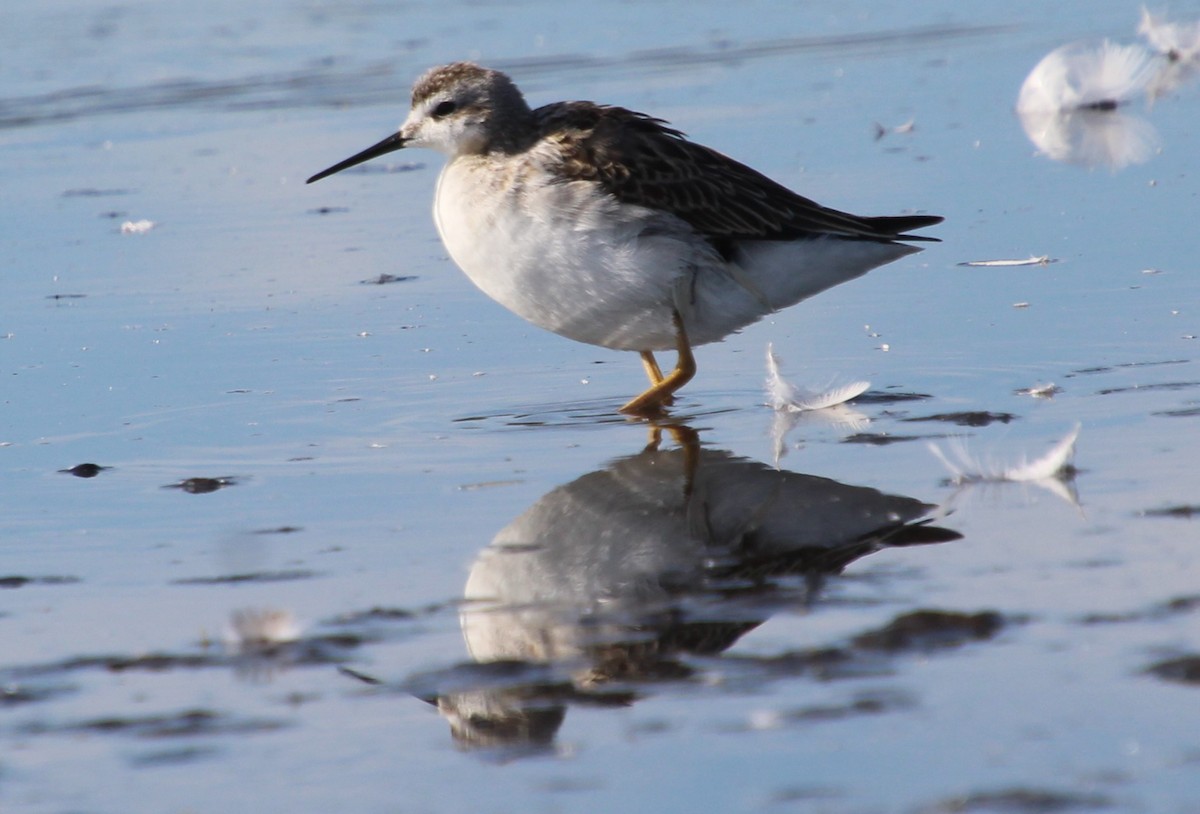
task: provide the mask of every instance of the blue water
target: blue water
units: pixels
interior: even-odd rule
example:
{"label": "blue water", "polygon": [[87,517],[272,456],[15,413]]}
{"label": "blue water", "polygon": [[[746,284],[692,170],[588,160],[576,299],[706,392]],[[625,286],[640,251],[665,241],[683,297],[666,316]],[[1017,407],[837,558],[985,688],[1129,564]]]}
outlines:
{"label": "blue water", "polygon": [[[1200,288],[1194,251],[1196,84],[1130,110],[1157,128],[1161,147],[1147,162],[1117,170],[1053,162],[1027,139],[1013,109],[1023,77],[1051,49],[1078,38],[1134,41],[1139,7],[1123,4],[660,3],[52,4],[10,2],[0,34],[0,220],[0,688],[0,809],[7,811],[883,811],[1088,809],[1182,812],[1200,808],[1194,686],[1145,673],[1156,662],[1200,652],[1197,620]],[[307,188],[303,178],[387,135],[403,117],[410,80],[431,64],[467,57],[510,71],[533,103],[582,97],[648,111],[823,203],[871,215],[923,210],[947,216],[927,250],[698,351],[700,371],[673,413],[702,445],[689,478],[687,433],[659,434],[614,413],[645,381],[634,357],[569,342],[526,325],[475,290],[443,253],[428,213],[440,157],[414,151]],[[831,528],[806,513],[783,470],[940,506],[936,523],[962,539],[846,554],[845,569],[768,570],[766,587],[720,567],[794,523],[829,547],[861,532],[851,511]],[[501,676],[474,674],[470,621],[506,618],[463,597],[494,536],[542,510],[558,521],[512,569],[534,617],[514,626],[529,663]],[[777,440],[761,384],[768,341],[799,383],[870,379],[864,426],[807,420]],[[958,490],[927,445],[963,443],[985,468],[1037,457],[1079,422],[1075,503],[1038,484],[985,484]],[[853,642],[917,610],[1001,616],[995,635],[878,653]],[[476,704],[521,696],[549,731],[471,748],[450,736],[451,699]],[[269,608],[291,614],[299,641],[239,648],[225,641],[234,613]],[[604,674],[597,653],[642,653],[655,634],[674,674]],[[630,585],[657,590],[600,561],[643,562],[672,592],[626,615]],[[667,624],[672,617],[716,623],[724,648]],[[571,566],[539,583],[540,553],[560,547]],[[824,650],[850,659],[841,673],[797,667]],[[1019,267],[965,267],[960,262],[1036,256],[1057,262]],[[1011,417],[970,427],[944,417],[970,411]],[[227,479],[209,494],[174,488],[192,478]],[[708,475],[712,455],[740,461],[734,475]],[[87,461],[109,467],[90,479],[59,472]],[[1042,401],[1016,391],[1053,382],[1063,391]],[[585,584],[572,599],[538,597],[575,580]],[[1170,17],[1200,19],[1200,5],[1179,3]],[[146,234],[121,234],[124,221],[154,221]],[[382,680],[365,685],[338,666]]]}

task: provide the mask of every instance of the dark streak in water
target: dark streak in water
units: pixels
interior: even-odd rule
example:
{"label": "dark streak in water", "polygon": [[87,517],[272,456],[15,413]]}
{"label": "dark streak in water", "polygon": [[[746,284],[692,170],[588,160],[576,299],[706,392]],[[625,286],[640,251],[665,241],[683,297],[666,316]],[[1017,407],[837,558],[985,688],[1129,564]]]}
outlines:
{"label": "dark streak in water", "polygon": [[1097,391],[1097,395],[1105,395],[1130,392],[1175,391],[1189,389],[1200,386],[1200,382],[1191,381],[1189,382],[1170,382],[1142,385],[1134,385],[1122,387],[1108,388]]}
{"label": "dark streak in water", "polygon": [[158,750],[129,758],[131,765],[136,768],[143,768],[163,766],[174,766],[187,764],[219,754],[220,750],[210,746],[191,746],[183,748]]}
{"label": "dark streak in water", "polygon": [[1200,406],[1196,407],[1192,407],[1152,412],[1151,415],[1166,417],[1193,417],[1200,416]]}
{"label": "dark streak in water", "polygon": [[1108,808],[1113,804],[1108,797],[1100,795],[1033,788],[1009,788],[999,790],[975,792],[941,801],[932,806],[920,809],[920,814],[965,814],[976,811],[989,812],[1011,812],[1015,814],[1049,814],[1062,811]]}
{"label": "dark streak in water", "polygon": [[1123,612],[1110,612],[1089,614],[1080,620],[1083,624],[1103,624],[1133,622],[1154,621],[1160,620],[1183,614],[1192,613],[1200,610],[1200,596],[1193,595],[1177,597],[1143,610],[1139,610]]}
{"label": "dark streak in water", "polygon": [[933,397],[928,394],[897,391],[897,392],[869,391],[854,398],[855,403],[860,405],[873,404],[890,404],[928,400]]}
{"label": "dark streak in water", "polygon": [[858,648],[890,652],[903,651],[923,651],[956,647],[969,642],[990,639],[1003,627],[1004,621],[1000,614],[991,611],[970,614],[932,610],[918,610],[898,617],[885,627],[862,634],[854,638],[853,643]]}
{"label": "dark streak in water", "polygon": [[889,444],[931,439],[944,437],[939,435],[895,435],[887,433],[856,433],[842,439],[841,443],[858,444],[864,444],[878,446],[889,445]]}
{"label": "dark streak in water", "polygon": [[926,416],[920,416],[901,419],[906,422],[944,422],[966,427],[984,427],[994,423],[1008,424],[1017,418],[1014,414],[1006,413],[997,413],[986,411],[961,411],[963,412],[942,413]]}
{"label": "dark streak in water", "polygon": [[67,198],[76,197],[84,197],[88,198],[129,195],[132,191],[125,189],[74,188],[63,191],[60,196]]}
{"label": "dark streak in water", "polygon": [[359,281],[363,285],[381,285],[409,281],[417,279],[417,275],[395,275],[382,273],[378,277]]}
{"label": "dark streak in water", "polygon": [[200,577],[182,578],[174,580],[170,584],[183,585],[209,585],[255,583],[267,583],[311,579],[318,575],[314,571],[300,569],[290,570],[223,575],[210,577]]}
{"label": "dark streak in water", "polygon": [[20,588],[30,584],[47,585],[55,585],[74,584],[80,582],[80,578],[69,576],[50,576],[32,577],[15,575],[11,576],[0,577],[0,589],[11,589]]}
{"label": "dark streak in water", "polygon": [[1147,668],[1146,672],[1164,680],[1191,685],[1200,685],[1200,655],[1189,655],[1166,660],[1154,664]]}
{"label": "dark streak in water", "polygon": [[1181,504],[1159,508],[1145,510],[1139,513],[1142,517],[1166,517],[1190,519],[1194,516],[1200,515],[1200,504]]}
{"label": "dark streak in water", "polygon": [[[66,88],[43,94],[0,98],[0,129],[27,127],[97,116],[179,108],[239,110],[360,106],[376,104],[394,105],[406,96],[405,89],[412,78],[412,55],[407,52],[388,60],[343,67],[334,59],[323,60],[315,67],[217,80],[178,79],[124,87],[94,85]],[[836,53],[842,56],[853,53],[910,50],[953,41],[988,39],[1012,30],[1012,25],[929,25],[900,30],[869,32],[848,35],[780,38],[738,43],[729,41],[636,51],[610,58],[575,54],[491,61],[490,67],[518,74],[520,79],[558,76],[568,72],[603,71],[611,75],[644,75],[650,72],[682,71],[704,66],[736,64],[795,53]]]}
{"label": "dark streak in water", "polygon": [[1117,369],[1148,367],[1167,365],[1186,364],[1190,360],[1182,359],[1170,360],[1123,363],[1109,366],[1098,366],[1078,369],[1067,373],[1065,377],[1069,378],[1081,375],[1090,375],[1110,372]]}
{"label": "dark streak in water", "polygon": [[30,723],[19,728],[22,733],[28,735],[55,733],[71,734],[82,733],[105,734],[122,734],[145,738],[183,737],[223,735],[239,735],[277,731],[287,726],[286,722],[269,719],[239,719],[207,709],[193,709],[174,714],[139,716],[115,716],[90,719],[72,723],[54,725],[42,723]]}

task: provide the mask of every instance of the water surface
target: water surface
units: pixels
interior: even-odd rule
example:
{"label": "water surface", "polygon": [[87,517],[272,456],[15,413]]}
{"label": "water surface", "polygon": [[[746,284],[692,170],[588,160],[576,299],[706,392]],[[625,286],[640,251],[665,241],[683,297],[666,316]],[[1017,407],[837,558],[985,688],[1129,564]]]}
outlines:
{"label": "water surface", "polygon": [[[901,811],[1094,809],[1181,812],[1200,808],[1195,678],[1200,440],[1199,288],[1194,250],[1196,85],[1134,110],[1159,132],[1151,160],[1115,171],[1052,161],[1029,141],[1012,109],[1025,74],[1051,49],[1078,38],[1133,40],[1138,8],[1119,4],[758,4],[688,3],[278,3],[15,4],[1,36],[0,154],[4,164],[0,420],[0,807],[8,811]],[[409,81],[428,65],[468,56],[511,72],[534,103],[583,97],[649,111],[824,203],[873,215],[921,210],[946,215],[936,246],[698,351],[700,373],[659,430],[614,414],[644,384],[636,358],[565,341],[526,325],[477,292],[444,255],[428,215],[438,156],[406,152],[308,188],[306,176],[382,137],[403,118]],[[871,379],[856,422],[810,417],[779,436],[761,388],[768,341],[801,383]],[[954,485],[928,445],[962,443],[986,467],[1035,458],[1080,423],[1072,483]],[[961,262],[1035,256],[1056,263],[972,268]],[[1045,400],[1020,392],[1053,382],[1061,391]],[[149,232],[123,235],[121,224],[146,219]],[[1200,6],[1181,4],[1171,15],[1195,20]]]}

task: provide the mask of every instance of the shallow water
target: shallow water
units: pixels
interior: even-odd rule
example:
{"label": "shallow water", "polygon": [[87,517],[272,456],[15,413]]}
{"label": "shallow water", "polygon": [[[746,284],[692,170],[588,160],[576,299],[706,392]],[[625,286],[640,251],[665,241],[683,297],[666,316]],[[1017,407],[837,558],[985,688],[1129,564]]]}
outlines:
{"label": "shallow water", "polygon": [[[1024,76],[1048,50],[1078,38],[1133,39],[1138,9],[1117,4],[778,4],[470,3],[48,4],[19,1],[0,30],[0,151],[5,167],[0,322],[0,810],[42,812],[216,811],[1013,810],[1200,811],[1200,737],[1189,713],[1196,703],[1200,546],[1200,375],[1194,222],[1196,84],[1131,111],[1156,127],[1160,147],[1147,162],[1115,170],[1053,162],[1028,141],[1012,108]],[[402,117],[409,81],[428,65],[465,56],[511,71],[533,102],[584,97],[650,111],[824,203],[863,213],[940,212],[939,244],[697,352],[700,372],[660,431],[614,413],[643,384],[636,358],[564,341],[526,325],[475,291],[442,252],[428,213],[438,156],[402,153],[307,188],[303,178],[384,136]],[[797,382],[872,380],[852,410],[778,426],[761,390],[769,341]],[[1080,424],[1073,481],[957,485],[927,444],[961,445],[991,471],[1039,455]],[[960,263],[1033,256],[1056,262],[1004,268]],[[121,234],[122,223],[153,221],[145,234]],[[1171,16],[1195,20],[1200,6],[1181,4]],[[1019,392],[1053,382],[1053,399]]]}

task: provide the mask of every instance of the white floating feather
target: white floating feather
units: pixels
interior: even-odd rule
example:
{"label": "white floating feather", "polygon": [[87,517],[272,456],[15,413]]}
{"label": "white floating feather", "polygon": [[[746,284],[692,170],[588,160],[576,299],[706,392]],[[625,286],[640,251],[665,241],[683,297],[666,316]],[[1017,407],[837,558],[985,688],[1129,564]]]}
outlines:
{"label": "white floating feather", "polygon": [[1188,23],[1168,22],[1165,16],[1153,13],[1143,6],[1141,10],[1141,17],[1138,28],[1138,32],[1154,50],[1174,61],[1185,62],[1195,61],[1200,55],[1200,20]]}
{"label": "white floating feather", "polygon": [[871,386],[868,381],[857,381],[820,391],[808,391],[797,387],[784,379],[781,374],[778,360],[770,343],[767,347],[767,371],[766,388],[770,407],[778,411],[802,412],[826,409],[844,404],[865,392]]}
{"label": "white floating feather", "polygon": [[1040,265],[1046,265],[1059,262],[1057,258],[1052,258],[1048,255],[1032,256],[1025,259],[1004,259],[969,261],[959,262],[958,266],[975,267],[1018,267]]}
{"label": "white floating feather", "polygon": [[1059,47],[1045,56],[1028,75],[1021,88],[1017,105],[1018,112],[1067,112],[1083,109],[1099,109],[1127,103],[1143,92],[1154,75],[1154,65],[1151,53],[1139,45],[1121,45],[1105,40],[1100,43],[1076,42]]}
{"label": "white floating feather", "polygon": [[121,234],[143,234],[151,230],[156,226],[155,222],[145,219],[135,221],[126,221],[121,224],[120,229]]}
{"label": "white floating feather", "polygon": [[949,447],[949,451],[945,452],[936,444],[929,444],[930,450],[949,470],[956,484],[1016,482],[1040,482],[1067,477],[1071,472],[1076,443],[1081,427],[1077,424],[1070,432],[1043,455],[1031,461],[1024,460],[1012,466],[999,466],[982,462],[969,454],[961,440]]}

